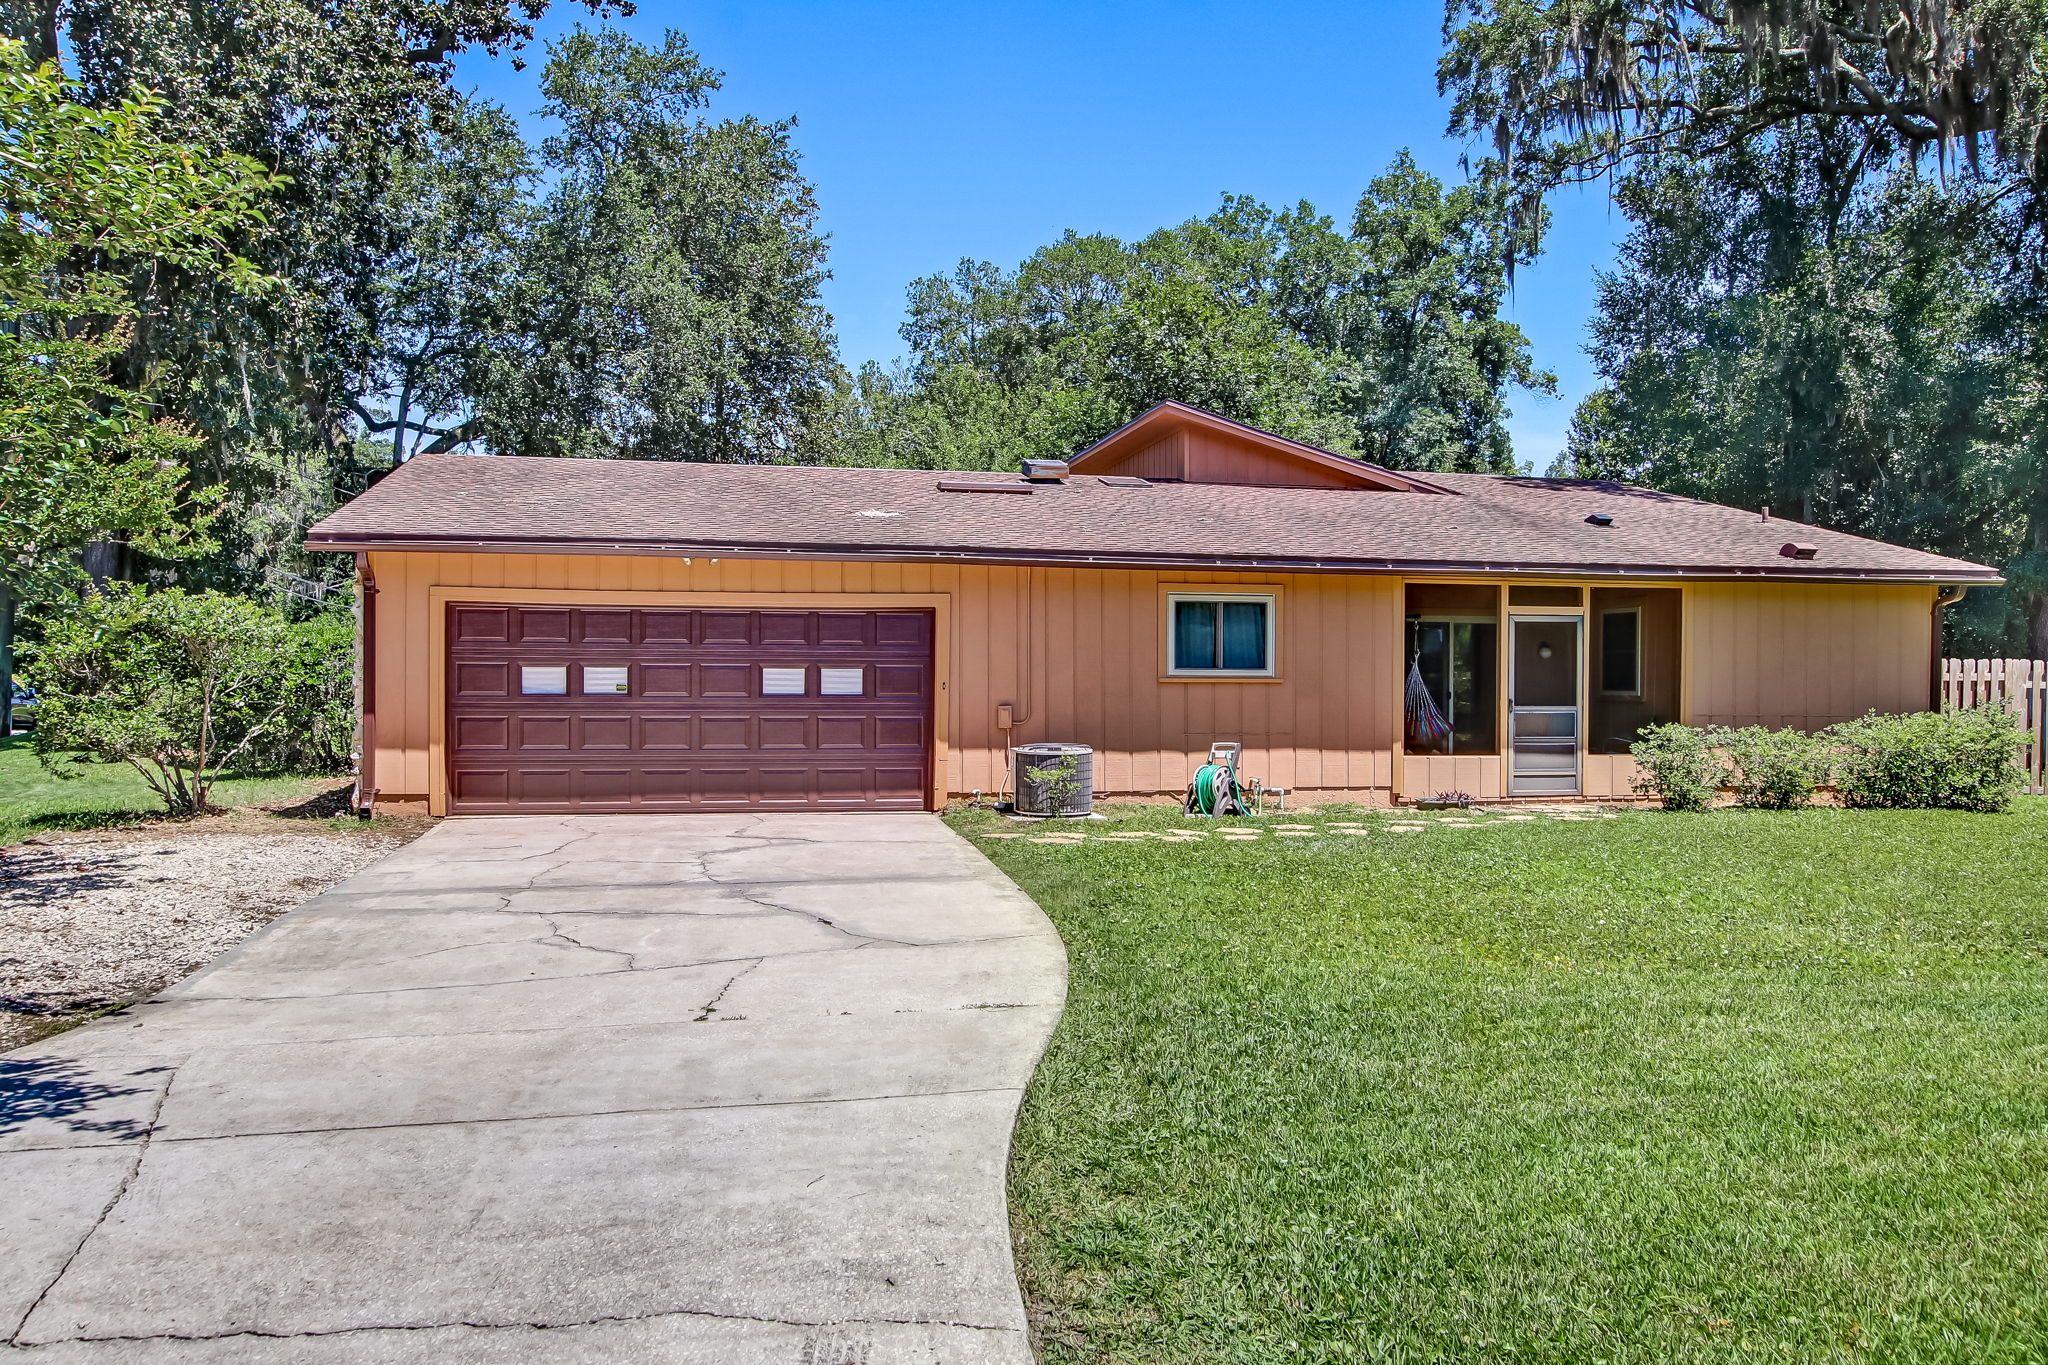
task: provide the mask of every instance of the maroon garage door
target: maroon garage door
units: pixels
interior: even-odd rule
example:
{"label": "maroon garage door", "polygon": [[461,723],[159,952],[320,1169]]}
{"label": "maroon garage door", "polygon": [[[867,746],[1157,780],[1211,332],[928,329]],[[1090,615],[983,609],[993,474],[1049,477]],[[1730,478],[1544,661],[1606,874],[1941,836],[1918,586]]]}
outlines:
{"label": "maroon garage door", "polygon": [[448,608],[450,812],[606,810],[661,812],[794,808],[924,809],[931,773],[932,615],[928,612],[685,610],[452,605]]}

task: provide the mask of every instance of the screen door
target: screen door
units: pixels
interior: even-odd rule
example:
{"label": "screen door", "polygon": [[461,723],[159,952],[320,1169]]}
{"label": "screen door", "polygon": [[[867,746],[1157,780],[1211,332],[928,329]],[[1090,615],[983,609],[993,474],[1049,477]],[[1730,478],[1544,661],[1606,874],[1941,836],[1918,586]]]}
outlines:
{"label": "screen door", "polygon": [[1510,795],[1577,795],[1580,790],[1582,619],[1576,616],[1515,616],[1511,618],[1510,681]]}

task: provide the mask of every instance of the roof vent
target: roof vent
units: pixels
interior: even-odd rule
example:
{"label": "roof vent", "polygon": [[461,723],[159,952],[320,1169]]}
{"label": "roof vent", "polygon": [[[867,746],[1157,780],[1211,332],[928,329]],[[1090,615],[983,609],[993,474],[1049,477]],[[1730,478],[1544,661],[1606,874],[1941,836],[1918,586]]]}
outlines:
{"label": "roof vent", "polygon": [[936,486],[939,491],[956,492],[1014,494],[1030,495],[1036,490],[1028,483],[990,480],[939,480]]}
{"label": "roof vent", "polygon": [[1614,523],[1614,518],[1612,514],[1603,512],[1595,512],[1585,518],[1586,523],[1598,527],[1611,527]]}
{"label": "roof vent", "polygon": [[1104,486],[1124,488],[1144,488],[1152,486],[1152,481],[1141,477],[1116,475],[1098,476],[1098,482]]}
{"label": "roof vent", "polygon": [[1817,546],[1808,543],[1788,542],[1783,545],[1779,552],[1783,557],[1802,560],[1811,560],[1817,557]]}
{"label": "roof vent", "polygon": [[1067,461],[1054,459],[1026,459],[1023,463],[1023,472],[1026,479],[1033,482],[1065,483],[1069,474],[1069,465]]}

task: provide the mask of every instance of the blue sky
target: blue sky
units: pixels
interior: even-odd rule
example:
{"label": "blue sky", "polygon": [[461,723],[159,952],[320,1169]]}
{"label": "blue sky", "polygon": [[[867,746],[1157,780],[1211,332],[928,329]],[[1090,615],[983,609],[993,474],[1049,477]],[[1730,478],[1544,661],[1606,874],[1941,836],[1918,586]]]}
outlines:
{"label": "blue sky", "polygon": [[[668,4],[647,0],[622,26],[650,40],[675,27],[727,78],[711,113],[799,119],[795,140],[819,197],[833,275],[824,292],[848,364],[898,357],[905,285],[969,256],[1009,266],[1069,228],[1131,237],[1208,211],[1226,191],[1286,204],[1304,198],[1343,221],[1365,185],[1404,144],[1432,171],[1456,178],[1461,147],[1442,136],[1447,106],[1434,89],[1441,12],[1435,3],[1148,3],[940,5],[919,0]],[[1518,395],[1512,424],[1518,457],[1543,467],[1561,444],[1572,410],[1594,381],[1582,349],[1597,269],[1608,262],[1623,225],[1599,189],[1560,199],[1546,257],[1519,276],[1511,314],[1531,338],[1537,363],[1559,375],[1559,400]],[[461,77],[524,119],[538,106],[536,51],[522,74],[504,60],[469,59]],[[559,4],[541,30],[559,33],[586,12]]]}

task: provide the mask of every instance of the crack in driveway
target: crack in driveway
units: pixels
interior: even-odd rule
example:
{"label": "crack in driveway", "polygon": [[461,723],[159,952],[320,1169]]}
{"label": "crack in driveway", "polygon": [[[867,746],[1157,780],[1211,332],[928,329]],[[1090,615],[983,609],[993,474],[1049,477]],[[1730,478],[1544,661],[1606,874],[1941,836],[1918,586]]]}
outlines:
{"label": "crack in driveway", "polygon": [[[1030,1359],[1003,1208],[1006,1139],[1025,1080],[1058,1015],[1063,973],[1057,937],[999,873],[927,815],[837,826],[811,816],[451,821],[300,914],[320,932],[268,934],[167,998],[69,1034],[97,1061],[177,1053],[186,1069],[159,1093],[132,1157],[94,1156],[93,1209],[74,1207],[37,1254],[38,1293],[0,1345],[148,1353],[139,1343],[338,1338],[364,1344],[321,1348],[349,1362],[388,1358],[380,1332],[508,1333],[492,1359],[551,1361],[545,1332],[670,1319],[661,1341],[722,1340],[719,1319],[816,1334],[926,1328],[990,1334],[976,1358],[1024,1365]],[[21,1147],[67,1180],[64,1152],[100,1146]],[[14,1217],[12,1185],[0,1179],[0,1216]],[[753,1017],[729,1030],[684,1028]]]}
{"label": "crack in driveway", "polygon": [[629,1314],[610,1314],[559,1320],[494,1321],[462,1319],[424,1323],[365,1324],[331,1328],[292,1330],[241,1329],[212,1333],[173,1333],[82,1335],[7,1345],[30,1351],[44,1347],[79,1344],[164,1342],[208,1342],[240,1339],[273,1340],[311,1339],[385,1332],[401,1333],[462,1330],[487,1331],[558,1331],[591,1326],[688,1318],[751,1323],[814,1330],[833,1330],[877,1326],[914,1326],[992,1333],[1015,1333],[1023,1330],[1012,1326],[930,1318],[859,1317],[830,1319],[782,1317],[698,1308],[676,1308]]}
{"label": "crack in driveway", "polygon": [[55,1272],[42,1287],[28,1307],[13,1325],[5,1339],[6,1344],[15,1345],[29,1322],[70,1270],[91,1240],[126,1197],[140,1172],[151,1145],[171,1090],[177,1079],[178,1067],[171,1066],[138,1140],[134,1144],[134,1158],[113,1193]]}

